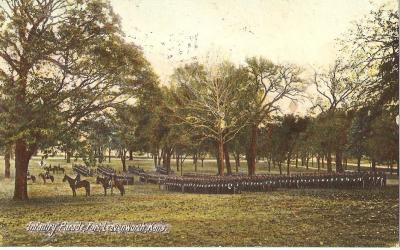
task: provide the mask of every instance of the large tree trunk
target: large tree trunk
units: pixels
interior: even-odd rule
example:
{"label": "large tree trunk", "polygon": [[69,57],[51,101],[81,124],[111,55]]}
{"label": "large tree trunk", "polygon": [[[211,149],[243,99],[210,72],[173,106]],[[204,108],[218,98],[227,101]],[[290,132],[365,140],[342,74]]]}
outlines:
{"label": "large tree trunk", "polygon": [[320,156],[318,153],[317,158],[317,164],[318,172],[320,172]]}
{"label": "large tree trunk", "polygon": [[357,171],[360,172],[361,172],[361,156],[358,156],[357,159]]}
{"label": "large tree trunk", "polygon": [[234,155],[235,161],[235,165],[236,171],[237,173],[240,166],[240,153],[238,152],[237,151]]}
{"label": "large tree trunk", "polygon": [[110,164],[111,160],[111,148],[109,148],[108,151],[108,161]]}
{"label": "large tree trunk", "polygon": [[157,166],[158,155],[157,154],[153,154],[154,167],[158,167]]}
{"label": "large tree trunk", "polygon": [[227,170],[227,174],[230,175],[232,174],[231,164],[230,163],[229,152],[227,144],[225,142],[224,147],[224,154],[225,162]]}
{"label": "large tree trunk", "polygon": [[5,161],[5,178],[10,178],[11,174],[10,173],[10,167],[11,149],[8,145],[6,148],[4,159]]}
{"label": "large tree trunk", "polygon": [[280,174],[281,176],[282,174],[282,163],[280,160],[278,163]]}
{"label": "large tree trunk", "polygon": [[26,143],[21,140],[16,141],[15,156],[15,179],[14,200],[28,200],[27,189],[27,173],[29,162],[31,156],[28,151],[26,144]]}
{"label": "large tree trunk", "polygon": [[161,154],[158,158],[158,165],[161,165],[161,161],[164,157],[164,151],[162,148],[161,153]]}
{"label": "large tree trunk", "polygon": [[338,149],[335,153],[335,158],[336,168],[336,172],[341,173],[343,172],[342,157],[342,152],[339,150]]}
{"label": "large tree trunk", "polygon": [[133,159],[133,150],[129,150],[129,160],[132,161]]}
{"label": "large tree trunk", "polygon": [[290,154],[287,159],[287,175],[290,175],[290,159],[291,161]]}
{"label": "large tree trunk", "polygon": [[372,163],[371,168],[372,166],[372,172],[376,172],[376,160],[374,159],[372,159]]}
{"label": "large tree trunk", "polygon": [[99,147],[98,152],[98,162],[101,164],[102,163],[104,158],[103,153],[103,151],[101,147]]}
{"label": "large tree trunk", "polygon": [[330,151],[329,154],[328,152],[326,156],[327,162],[327,170],[328,172],[332,172],[332,157]]}
{"label": "large tree trunk", "polygon": [[311,167],[314,167],[314,155],[311,155]]}
{"label": "large tree trunk", "polygon": [[180,162],[180,158],[179,154],[176,153],[176,170],[178,173],[179,169]]}
{"label": "large tree trunk", "polygon": [[218,142],[218,155],[217,153],[218,161],[217,159],[218,165],[218,174],[221,176],[225,175],[224,174],[224,143],[221,137],[220,140]]}
{"label": "large tree trunk", "polygon": [[69,163],[71,162],[71,152],[67,150],[66,155],[66,159],[67,157],[66,162]]}
{"label": "large tree trunk", "polygon": [[309,157],[307,154],[306,161],[306,168],[308,171],[309,167]]}
{"label": "large tree trunk", "polygon": [[171,151],[173,150],[168,149],[168,151],[166,153],[166,157],[165,166],[167,170],[168,175],[169,174],[171,170],[171,159],[172,153]]}
{"label": "large tree trunk", "polygon": [[193,164],[197,164],[198,159],[198,155],[199,154],[195,153],[193,155]]}
{"label": "large tree trunk", "polygon": [[268,172],[271,172],[271,160],[272,159],[268,158]]}
{"label": "large tree trunk", "polygon": [[250,142],[249,147],[247,151],[246,157],[248,168],[248,175],[253,175],[255,174],[255,170],[257,143],[257,125],[253,124],[251,128]]}
{"label": "large tree trunk", "polygon": [[295,165],[297,169],[298,167],[298,153],[296,153]]}
{"label": "large tree trunk", "polygon": [[126,172],[126,155],[127,151],[123,149],[121,153],[121,159],[123,170],[123,172]]}
{"label": "large tree trunk", "polygon": [[182,177],[183,175],[183,163],[186,157],[184,158],[182,155],[180,158],[180,173]]}

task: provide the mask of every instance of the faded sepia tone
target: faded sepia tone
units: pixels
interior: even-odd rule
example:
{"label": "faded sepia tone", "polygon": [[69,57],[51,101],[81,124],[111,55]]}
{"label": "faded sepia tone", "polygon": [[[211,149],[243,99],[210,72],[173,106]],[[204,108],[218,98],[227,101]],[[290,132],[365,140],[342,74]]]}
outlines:
{"label": "faded sepia tone", "polygon": [[0,246],[245,246],[392,247],[399,245],[399,92],[398,3],[393,0],[203,0],[0,0]]}

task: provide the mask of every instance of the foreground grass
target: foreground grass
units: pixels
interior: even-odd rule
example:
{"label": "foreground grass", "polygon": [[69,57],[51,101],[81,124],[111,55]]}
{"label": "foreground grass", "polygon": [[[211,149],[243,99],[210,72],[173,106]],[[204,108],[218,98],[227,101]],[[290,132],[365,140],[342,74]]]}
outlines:
{"label": "foreground grass", "polygon": [[[29,185],[30,201],[25,203],[12,201],[13,182],[9,180],[0,180],[0,244],[7,246],[134,246],[322,246],[392,246],[398,243],[398,217],[399,211],[398,186],[393,186],[383,189],[367,190],[282,190],[266,193],[245,193],[237,195],[214,195],[169,193],[159,189],[157,185],[135,183],[133,186],[127,186],[126,196],[122,197],[117,195],[104,197],[102,188],[90,178],[93,196],[87,198],[81,189],[77,197],[73,197],[67,184],[61,182],[62,175],[56,175],[55,183],[42,184],[41,182]],[[25,232],[25,226],[30,221],[131,221],[142,222],[163,221],[171,225],[170,232],[166,234],[76,234],[58,235],[52,238]],[[151,162],[142,160],[143,168],[151,169]],[[33,166],[31,172],[40,171]],[[118,162],[113,160],[112,165],[118,166]],[[207,170],[213,166],[205,166]]]}

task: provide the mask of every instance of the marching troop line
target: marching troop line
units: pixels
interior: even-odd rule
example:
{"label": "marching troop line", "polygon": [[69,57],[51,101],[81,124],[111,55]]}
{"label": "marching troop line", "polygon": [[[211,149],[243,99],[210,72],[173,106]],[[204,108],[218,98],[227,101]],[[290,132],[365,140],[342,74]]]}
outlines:
{"label": "marching troop line", "polygon": [[145,172],[142,168],[137,167],[133,166],[128,166],[128,169],[129,173],[134,174],[139,176],[139,181],[143,183],[161,184],[165,180],[167,176],[164,174],[160,173],[159,169],[161,168],[163,168],[158,166],[157,171],[155,174]]}
{"label": "marching troop line", "polygon": [[[297,189],[308,188],[359,188],[363,189],[368,188],[377,188],[386,186],[386,175],[382,172],[360,172],[330,173],[298,174],[287,176],[280,175],[262,174],[252,176],[242,175],[219,176],[193,173],[184,174],[184,176],[165,175],[158,173],[147,173],[141,168],[134,166],[129,166],[128,170],[130,174],[138,175],[140,182],[158,184],[164,189],[168,191],[188,193],[227,194],[231,194],[243,192],[263,192],[275,190],[279,188],[293,188]],[[111,176],[116,175],[116,178],[122,181],[126,184],[133,184],[133,177],[125,174],[121,175],[117,175],[114,169],[107,166],[97,166],[97,173],[107,176]],[[73,170],[83,175],[91,173],[89,169],[81,165],[75,165]]]}
{"label": "marching troop line", "polygon": [[89,177],[94,175],[94,173],[92,169],[90,169],[84,165],[76,164],[74,164],[73,167],[73,171],[80,174],[81,175],[87,177]]}
{"label": "marching troop line", "polygon": [[140,174],[145,172],[144,169],[140,168],[141,167],[132,166],[128,166],[128,172],[132,174],[139,175],[140,175]]}
{"label": "marching troop line", "polygon": [[272,191],[278,188],[294,188],[298,189],[305,188],[374,188],[386,186],[386,175],[380,172],[376,173],[371,173],[366,172],[362,173],[335,173],[313,174],[301,174],[288,176],[272,175],[237,176],[219,176],[181,177],[174,176],[168,177],[161,183],[165,190],[186,193],[203,193],[212,194],[239,193],[243,191],[254,192]]}

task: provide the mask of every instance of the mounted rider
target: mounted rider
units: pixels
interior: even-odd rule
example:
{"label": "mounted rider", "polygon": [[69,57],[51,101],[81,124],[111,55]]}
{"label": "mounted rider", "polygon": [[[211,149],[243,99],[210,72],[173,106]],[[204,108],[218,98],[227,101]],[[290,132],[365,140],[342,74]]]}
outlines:
{"label": "mounted rider", "polygon": [[75,179],[75,184],[76,186],[78,182],[79,183],[81,180],[81,178],[80,173],[78,173]]}

